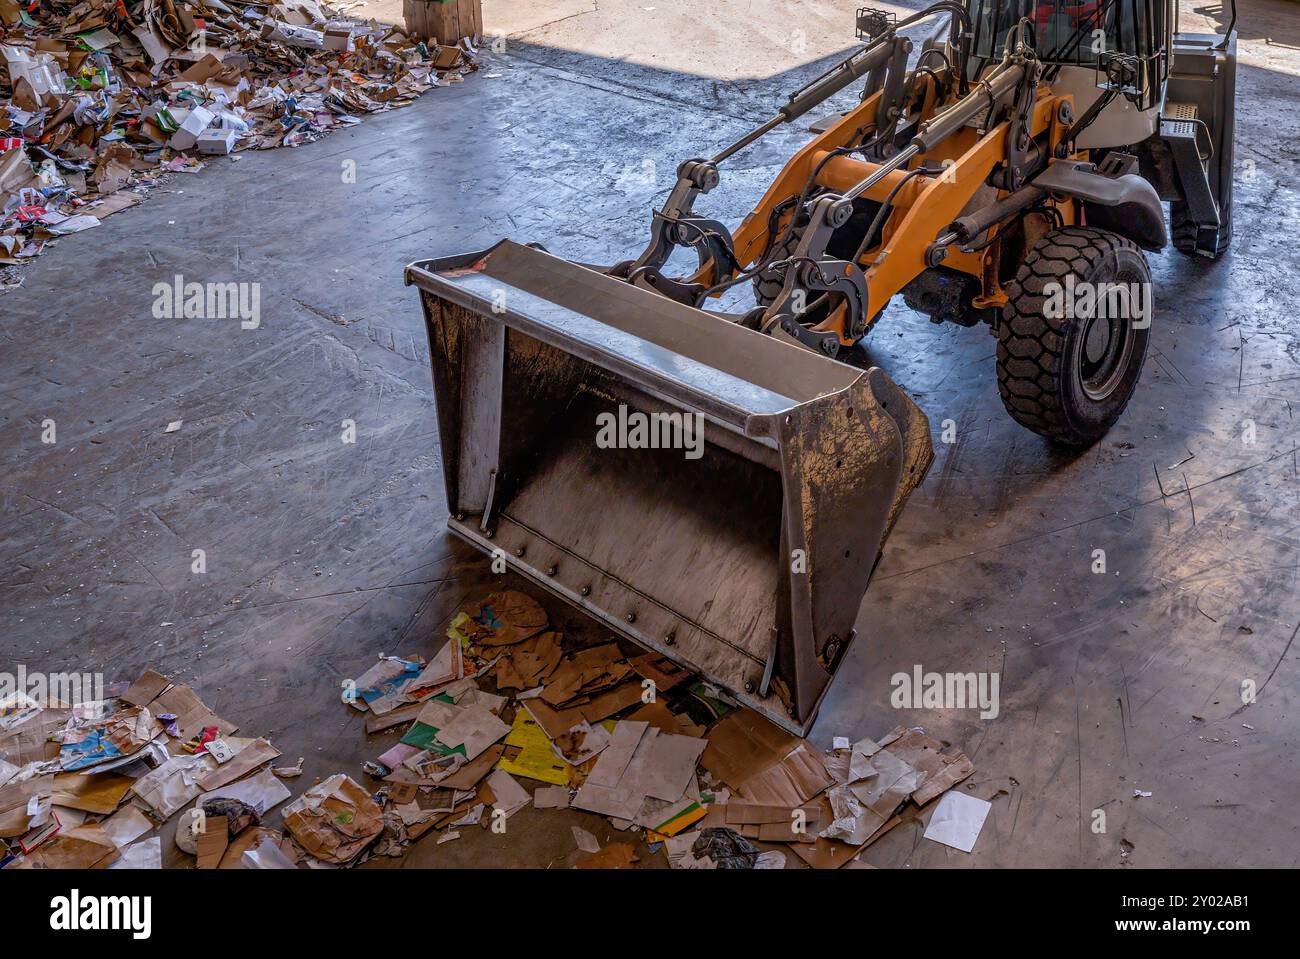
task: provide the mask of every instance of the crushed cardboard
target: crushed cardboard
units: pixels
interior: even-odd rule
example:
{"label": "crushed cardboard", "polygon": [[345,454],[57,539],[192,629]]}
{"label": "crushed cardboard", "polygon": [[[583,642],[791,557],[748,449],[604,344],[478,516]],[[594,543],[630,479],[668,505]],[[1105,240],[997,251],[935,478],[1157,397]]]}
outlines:
{"label": "crushed cardboard", "polygon": [[413,843],[432,833],[430,848],[491,828],[528,805],[600,815],[626,837],[599,845],[583,836],[566,864],[583,868],[630,868],[640,863],[638,838],[654,853],[662,848],[673,868],[783,868],[789,854],[816,868],[842,868],[902,822],[931,812],[933,838],[965,851],[973,848],[988,807],[982,800],[948,793],[975,771],[968,757],[916,728],[897,727],[878,739],[838,737],[827,754],[727,701],[725,692],[685,676],[658,654],[629,653],[618,640],[582,645],[552,628],[543,608],[520,592],[504,591],[466,604],[450,621],[443,644],[429,656],[381,657],[362,664],[343,702],[365,715],[365,734],[384,738],[363,768],[374,781],[363,784],[342,771],[291,790],[303,767],[274,767],[280,752],[268,739],[237,735],[238,727],[215,713],[191,687],[150,670],[101,701],[68,704],[15,698],[0,703],[0,867],[157,868],[161,860],[158,829],[175,816],[174,845],[204,869],[350,867],[374,856],[403,857]]}
{"label": "crushed cardboard", "polygon": [[[107,697],[82,703],[38,702],[25,694],[0,701],[0,868],[162,868],[163,850],[160,826],[177,816],[173,845],[203,868],[296,868],[300,860],[317,859],[293,834],[264,823],[267,814],[292,796],[278,774],[301,773],[302,759],[295,770],[273,770],[270,763],[281,754],[268,740],[235,736],[238,727],[217,715],[191,687],[149,670],[132,682],[109,687]],[[299,797],[295,829],[333,865],[345,851],[350,864],[370,854],[378,832],[367,831],[374,818],[351,814],[346,828],[338,817],[328,818],[338,797],[319,786],[316,793]],[[338,790],[362,812],[372,812],[368,795]],[[220,763],[211,751],[221,744],[226,758]]]}
{"label": "crushed cardboard", "polygon": [[[923,807],[970,775],[974,767],[960,751],[950,750],[918,729],[896,728],[878,741],[836,737],[837,749],[825,754],[754,713],[734,706],[723,691],[692,679],[687,671],[658,653],[627,653],[616,640],[579,646],[552,627],[540,603],[509,589],[465,603],[451,619],[439,658],[446,659],[448,645],[464,653],[467,675],[416,710],[402,706],[402,723],[367,722],[368,734],[402,726],[401,741],[378,756],[378,768],[391,768],[379,798],[414,815],[417,808],[446,808],[440,819],[421,815],[420,830],[408,829],[408,839],[436,830],[435,844],[463,838],[467,826],[487,827],[496,814],[511,815],[530,800],[537,809],[575,809],[605,817],[618,830],[640,830],[652,850],[663,844],[674,867],[718,866],[676,840],[679,836],[712,837],[701,849],[730,850],[723,868],[782,868],[788,860],[778,849],[759,852],[747,842],[778,844],[816,868],[840,868],[901,822],[907,806]],[[636,864],[635,845],[612,843],[568,863],[585,868],[626,868]],[[483,736],[477,742],[461,732],[464,725]]]}
{"label": "crushed cardboard", "polygon": [[[25,264],[49,248],[61,236],[95,226],[175,176],[203,168],[198,157],[306,144],[367,115],[404,107],[437,85],[458,82],[478,65],[472,41],[453,48],[426,43],[391,25],[348,17],[322,4],[267,4],[258,0],[78,0],[46,0],[36,4],[0,3],[0,265]],[[99,201],[118,196],[132,198],[106,204]],[[6,281],[0,291],[20,285]]]}

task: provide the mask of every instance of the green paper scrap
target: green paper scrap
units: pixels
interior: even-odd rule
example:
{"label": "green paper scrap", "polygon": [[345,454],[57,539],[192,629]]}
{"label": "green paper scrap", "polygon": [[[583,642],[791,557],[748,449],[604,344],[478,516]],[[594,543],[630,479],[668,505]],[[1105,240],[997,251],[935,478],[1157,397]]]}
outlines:
{"label": "green paper scrap", "polygon": [[100,28],[77,34],[78,39],[90,49],[97,52],[104,50],[120,42],[118,37],[108,28]]}
{"label": "green paper scrap", "polygon": [[439,730],[422,722],[416,721],[400,742],[426,750],[441,756],[456,754],[467,756],[466,748],[463,744],[452,749],[435,740]]}
{"label": "green paper scrap", "polygon": [[713,718],[717,719],[731,711],[733,707],[723,700],[709,694],[709,687],[700,682],[695,682],[688,690],[693,697],[704,705],[710,712]]}
{"label": "green paper scrap", "polygon": [[676,812],[661,823],[654,827],[654,831],[665,834],[674,822],[680,819],[696,812],[704,808],[697,802],[691,802],[687,807]]}
{"label": "green paper scrap", "polygon": [[[427,750],[441,756],[456,754],[467,757],[467,753],[464,743],[451,749],[436,740],[438,729],[426,723],[416,720],[399,742]],[[430,699],[454,705],[455,700],[446,694],[438,694]]]}

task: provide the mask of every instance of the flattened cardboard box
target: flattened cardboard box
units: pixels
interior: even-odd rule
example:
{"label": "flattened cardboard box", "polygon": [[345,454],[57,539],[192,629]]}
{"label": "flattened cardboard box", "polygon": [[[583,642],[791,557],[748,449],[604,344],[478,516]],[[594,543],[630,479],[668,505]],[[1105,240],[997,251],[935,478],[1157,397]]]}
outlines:
{"label": "flattened cardboard box", "polygon": [[716,777],[735,789],[747,779],[762,772],[782,759],[799,743],[799,739],[780,729],[755,712],[739,708],[729,713],[709,730],[709,744],[701,759],[702,765]]}
{"label": "flattened cardboard box", "polygon": [[340,773],[311,788],[285,810],[284,818],[285,828],[308,853],[326,862],[340,864],[351,861],[383,831],[382,812],[364,789],[349,777]]}
{"label": "flattened cardboard box", "polygon": [[919,806],[923,806],[950,788],[961,782],[974,773],[973,762],[958,749],[946,754],[942,752],[943,744],[919,730],[896,727],[879,742],[886,750],[924,773],[925,777],[920,786],[912,794],[911,799]]}
{"label": "flattened cardboard box", "polygon": [[802,742],[780,760],[736,786],[737,791],[744,799],[759,803],[794,806],[802,804],[835,784],[818,755],[806,743]]}
{"label": "flattened cardboard box", "polygon": [[135,778],[110,772],[84,775],[77,772],[57,774],[54,778],[52,801],[56,805],[95,814],[107,815],[114,812],[135,782]]}
{"label": "flattened cardboard box", "polygon": [[197,781],[198,788],[206,793],[229,784],[263,764],[280,756],[281,752],[264,739],[258,739],[247,745],[236,754],[234,758],[205,775]]}
{"label": "flattened cardboard box", "polygon": [[86,824],[62,832],[28,855],[28,863],[35,868],[64,869],[97,869],[106,867],[119,856],[119,850],[107,833],[97,824]]}
{"label": "flattened cardboard box", "polygon": [[19,726],[0,735],[0,758],[20,767],[32,762],[40,762],[57,759],[60,751],[60,743],[50,740],[51,735],[63,729],[71,715],[71,708],[48,708]]}

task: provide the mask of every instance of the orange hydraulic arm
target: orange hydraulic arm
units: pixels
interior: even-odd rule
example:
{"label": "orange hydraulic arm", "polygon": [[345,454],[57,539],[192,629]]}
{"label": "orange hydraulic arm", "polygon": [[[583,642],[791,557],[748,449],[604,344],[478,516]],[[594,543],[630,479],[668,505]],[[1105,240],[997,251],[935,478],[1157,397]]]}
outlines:
{"label": "orange hydraulic arm", "polygon": [[[846,149],[865,144],[875,125],[880,94],[869,97],[794,155],[734,234],[735,259],[743,269],[755,265],[783,229],[791,213],[775,218],[775,209],[802,194],[809,184],[842,194],[867,181],[873,181],[855,195],[890,206],[878,245],[863,251],[856,264],[864,271],[872,315],[929,266],[926,253],[945,228],[963,212],[986,184],[996,167],[1007,158],[1012,119],[1004,119],[985,131],[973,125],[978,119],[954,126],[947,118],[947,128],[894,170],[889,161],[875,163],[847,155]],[[1030,138],[1046,144],[1041,148],[1050,156],[1068,128],[1071,98],[1054,95],[1047,86],[1038,87],[1025,125]],[[983,285],[985,305],[996,305],[1002,296],[996,274],[994,252],[961,250],[954,244],[945,251],[944,266],[974,275]],[[919,105],[920,130],[943,124],[954,104],[937,103],[937,76],[921,76],[912,100]],[[817,331],[838,333],[846,346],[860,339],[844,327],[845,311],[842,307],[817,326]],[[710,261],[691,280],[708,285],[715,282],[715,265]],[[988,189],[988,202],[994,202],[1009,191]],[[1066,203],[1061,212],[1066,222],[1073,222],[1072,208]],[[957,108],[983,95],[979,86]]]}

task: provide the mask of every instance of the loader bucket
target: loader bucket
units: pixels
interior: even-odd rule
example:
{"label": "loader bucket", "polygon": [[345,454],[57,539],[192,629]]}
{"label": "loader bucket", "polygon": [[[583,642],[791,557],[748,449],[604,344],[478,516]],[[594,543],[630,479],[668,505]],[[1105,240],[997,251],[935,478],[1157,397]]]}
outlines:
{"label": "loader bucket", "polygon": [[880,369],[854,369],[534,248],[506,241],[485,252],[412,263],[405,278],[421,290],[429,338],[451,530],[634,641],[687,667],[798,735],[804,735],[850,641],[867,583],[898,510],[928,469],[932,456],[927,418]]}

